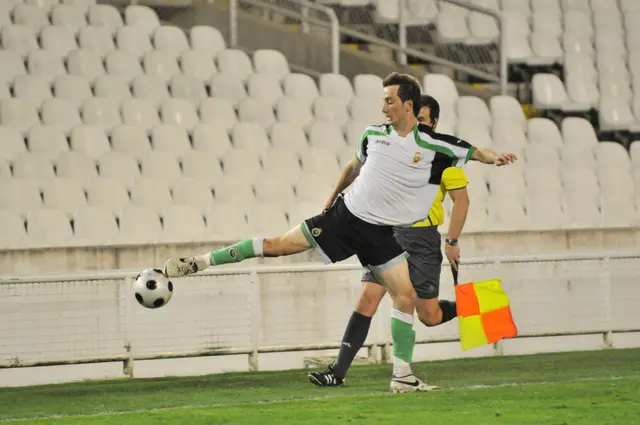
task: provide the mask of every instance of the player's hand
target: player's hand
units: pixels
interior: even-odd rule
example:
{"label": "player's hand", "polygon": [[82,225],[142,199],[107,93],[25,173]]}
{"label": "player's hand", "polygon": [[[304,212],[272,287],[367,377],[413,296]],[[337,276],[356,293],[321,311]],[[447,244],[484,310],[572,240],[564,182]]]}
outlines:
{"label": "player's hand", "polygon": [[449,262],[454,269],[458,270],[458,265],[460,261],[460,249],[459,245],[450,245],[446,243],[444,248],[445,254]]}
{"label": "player's hand", "polygon": [[498,166],[502,166],[507,165],[513,163],[517,160],[517,156],[515,154],[511,153],[501,153],[495,161],[495,165]]}

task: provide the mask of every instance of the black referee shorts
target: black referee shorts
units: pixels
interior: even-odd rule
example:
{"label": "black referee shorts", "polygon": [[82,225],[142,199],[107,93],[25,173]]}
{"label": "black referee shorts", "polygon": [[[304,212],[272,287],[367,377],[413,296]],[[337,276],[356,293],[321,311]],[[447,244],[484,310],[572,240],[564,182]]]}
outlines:
{"label": "black referee shorts", "polygon": [[321,214],[305,220],[302,224],[302,229],[308,241],[327,264],[342,261],[356,255],[362,265],[370,268],[374,273],[387,270],[406,259],[406,253],[396,240],[391,226],[380,226],[366,222],[352,214],[346,206],[342,195],[340,195],[331,207]]}

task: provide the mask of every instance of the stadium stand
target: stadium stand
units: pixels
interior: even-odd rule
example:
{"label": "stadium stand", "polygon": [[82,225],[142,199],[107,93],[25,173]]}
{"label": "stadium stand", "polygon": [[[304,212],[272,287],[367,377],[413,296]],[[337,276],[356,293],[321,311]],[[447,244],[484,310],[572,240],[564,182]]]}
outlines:
{"label": "stadium stand", "polygon": [[[276,50],[259,50],[250,55],[241,50],[227,48],[223,35],[214,27],[196,26],[188,31],[162,24],[153,9],[135,4],[120,12],[116,7],[85,1],[2,2],[0,9],[0,141],[0,210],[4,248],[224,240],[285,229],[320,207],[342,165],[352,157],[364,125],[382,120],[377,104],[380,75],[358,75],[351,81],[343,75],[323,74],[317,82],[307,75],[292,73],[286,58]],[[591,122],[581,117],[566,117],[559,126],[548,118],[527,118],[516,98],[496,95],[487,103],[478,97],[460,96],[454,82],[444,74],[427,74],[422,87],[440,101],[443,110],[439,130],[497,150],[515,150],[523,160],[516,166],[499,172],[474,164],[468,166],[472,204],[467,231],[485,231],[624,226],[636,225],[640,194],[640,143],[632,143],[629,154],[621,144],[599,140]],[[573,109],[599,107],[602,126],[607,129],[635,126],[639,107],[636,48],[640,40],[632,28],[638,13],[634,2],[534,0],[529,2],[492,0],[475,2],[508,11],[514,23],[506,28],[519,34],[514,49],[520,58],[536,57],[565,62],[565,83],[552,74],[537,74],[533,80],[533,97],[538,108]],[[462,15],[458,7],[437,7],[435,1],[414,1],[416,22],[435,22],[442,37],[453,42],[471,36],[491,40],[495,30],[484,20]],[[377,1],[379,19],[397,21],[393,2]],[[194,225],[187,234],[179,224],[186,221]],[[215,218],[225,216],[224,225]]]}

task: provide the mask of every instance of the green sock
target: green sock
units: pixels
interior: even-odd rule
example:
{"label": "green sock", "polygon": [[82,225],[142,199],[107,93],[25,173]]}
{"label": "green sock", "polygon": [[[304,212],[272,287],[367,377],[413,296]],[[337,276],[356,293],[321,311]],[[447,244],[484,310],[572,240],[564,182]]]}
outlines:
{"label": "green sock", "polygon": [[263,256],[263,238],[255,238],[251,239],[246,239],[231,245],[209,253],[209,265],[218,265],[232,263],[237,263],[252,258]]}
{"label": "green sock", "polygon": [[411,363],[415,341],[415,333],[412,327],[412,323],[408,323],[395,317],[391,317],[391,333],[393,345],[393,356],[407,363]]}

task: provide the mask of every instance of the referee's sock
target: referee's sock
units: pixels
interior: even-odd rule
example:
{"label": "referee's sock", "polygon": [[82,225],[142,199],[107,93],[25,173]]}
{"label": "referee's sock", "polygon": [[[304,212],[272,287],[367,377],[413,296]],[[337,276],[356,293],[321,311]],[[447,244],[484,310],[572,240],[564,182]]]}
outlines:
{"label": "referee's sock", "polygon": [[442,311],[442,319],[441,324],[450,321],[456,317],[457,317],[456,302],[447,300],[439,300],[439,305]]}
{"label": "referee's sock", "polygon": [[332,367],[333,371],[336,376],[344,379],[357,353],[365,342],[370,326],[372,318],[363,315],[354,310],[351,316],[343,337],[336,363]]}

